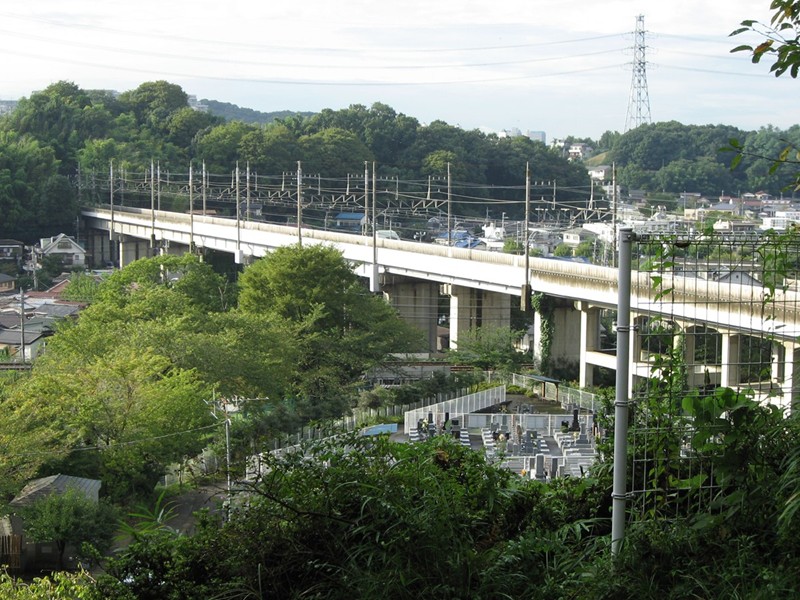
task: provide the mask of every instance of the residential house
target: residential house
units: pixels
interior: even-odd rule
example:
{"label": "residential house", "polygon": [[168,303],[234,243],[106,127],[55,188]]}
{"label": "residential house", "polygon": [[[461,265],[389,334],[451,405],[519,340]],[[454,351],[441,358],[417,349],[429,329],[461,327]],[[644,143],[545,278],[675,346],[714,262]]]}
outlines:
{"label": "residential house", "polygon": [[44,341],[47,336],[44,331],[29,331],[26,329],[23,336],[22,329],[0,329],[0,362],[30,362],[41,352]]}
{"label": "residential house", "polygon": [[758,223],[750,221],[739,221],[720,219],[713,223],[713,230],[724,235],[737,234],[749,234],[755,232],[758,227]]}
{"label": "residential house", "polygon": [[596,181],[606,181],[611,179],[612,173],[612,167],[609,165],[598,165],[600,166],[592,167],[587,169],[590,178]]}
{"label": "residential house", "polygon": [[568,160],[572,161],[577,160],[582,160],[586,158],[591,155],[594,150],[592,147],[584,143],[574,143],[569,146],[567,153]]}
{"label": "residential house", "polygon": [[64,234],[60,234],[50,238],[42,238],[36,251],[38,259],[48,256],[52,256],[60,258],[63,265],[68,268],[84,268],[86,263],[86,250],[71,237]]}
{"label": "residential house", "polygon": [[11,276],[4,273],[0,273],[0,294],[14,292],[16,288],[16,278]]}
{"label": "residential house", "polygon": [[710,274],[712,280],[722,283],[731,283],[752,286],[761,286],[761,282],[747,272],[735,269],[721,268],[721,269]]}
{"label": "residential house", "polygon": [[366,221],[365,213],[353,212],[343,212],[336,215],[335,220],[335,229],[351,232],[360,232]]}
{"label": "residential house", "polygon": [[572,228],[563,232],[563,243],[573,248],[577,248],[582,242],[595,240],[598,237],[596,233],[583,228]]}
{"label": "residential house", "polygon": [[[25,539],[24,528],[24,519],[13,511],[9,516],[0,518],[0,548],[8,548],[1,557],[13,568],[24,569],[34,566],[39,569],[59,567],[59,552],[54,541],[50,542],[33,542]],[[29,481],[7,507],[12,511],[28,507],[37,501],[54,494],[63,495],[69,490],[74,490],[96,504],[99,500],[100,480],[58,474]],[[77,566],[70,563],[70,567]]]}
{"label": "residential house", "polygon": [[0,261],[12,261],[19,265],[21,265],[24,255],[24,243],[20,241],[11,239],[0,239]]}

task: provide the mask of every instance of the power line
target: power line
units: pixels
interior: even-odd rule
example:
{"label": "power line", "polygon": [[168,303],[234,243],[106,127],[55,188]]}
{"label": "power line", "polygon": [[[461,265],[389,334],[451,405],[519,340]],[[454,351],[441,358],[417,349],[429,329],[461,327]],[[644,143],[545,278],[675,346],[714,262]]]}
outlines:
{"label": "power line", "polygon": [[65,452],[77,452],[99,450],[106,450],[121,447],[126,447],[168,438],[207,430],[220,427],[216,422],[215,424],[166,434],[122,442],[113,442],[108,444],[87,446],[89,445],[76,446],[59,450],[54,450],[30,452],[14,452],[4,451],[5,456],[13,458],[21,458],[39,456],[54,456],[61,455]]}

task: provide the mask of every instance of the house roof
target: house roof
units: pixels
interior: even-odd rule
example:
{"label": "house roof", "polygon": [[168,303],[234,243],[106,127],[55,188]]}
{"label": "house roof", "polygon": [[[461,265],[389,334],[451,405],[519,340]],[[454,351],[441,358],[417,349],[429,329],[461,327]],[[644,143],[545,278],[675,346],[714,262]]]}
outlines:
{"label": "house roof", "polygon": [[74,249],[78,249],[82,251],[86,250],[74,239],[66,234],[63,233],[50,238],[42,238],[40,241],[42,253],[46,254],[53,250],[58,250],[58,243],[63,240],[68,240]]}
{"label": "house roof", "polygon": [[16,278],[11,276],[4,273],[0,273],[0,283],[5,283],[11,281],[16,281]]}
{"label": "house roof", "polygon": [[76,489],[90,499],[97,499],[102,481],[59,474],[54,475],[29,481],[8,506],[21,507],[29,506],[36,501],[54,493],[63,494],[69,489]]}
{"label": "house roof", "polygon": [[20,324],[20,316],[12,313],[0,313],[0,329],[7,329],[18,328]]}
{"label": "house roof", "polygon": [[[0,329],[0,345],[9,346],[19,346],[22,338],[22,329]],[[24,333],[24,343],[26,346],[31,344],[43,336],[45,332],[26,329]]]}
{"label": "house roof", "polygon": [[72,304],[60,303],[43,303],[34,310],[34,314],[40,316],[54,318],[63,318],[75,315],[81,310],[81,305],[76,303]]}

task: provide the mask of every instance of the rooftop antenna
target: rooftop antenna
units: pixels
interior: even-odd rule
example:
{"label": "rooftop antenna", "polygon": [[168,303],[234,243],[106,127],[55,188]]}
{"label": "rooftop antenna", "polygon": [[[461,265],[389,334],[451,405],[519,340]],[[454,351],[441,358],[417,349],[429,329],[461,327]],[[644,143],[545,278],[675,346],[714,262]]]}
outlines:
{"label": "rooftop antenna", "polygon": [[645,56],[646,49],[644,23],[644,15],[637,16],[634,44],[634,54],[631,87],[624,132],[634,129],[643,124],[651,123],[651,119],[648,88],[647,84],[646,69],[647,62]]}

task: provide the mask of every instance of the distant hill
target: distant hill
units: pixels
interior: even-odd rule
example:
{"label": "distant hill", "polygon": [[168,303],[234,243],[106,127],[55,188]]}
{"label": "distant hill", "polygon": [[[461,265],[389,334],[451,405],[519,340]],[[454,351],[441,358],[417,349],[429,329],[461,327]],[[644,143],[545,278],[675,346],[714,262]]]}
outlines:
{"label": "distant hill", "polygon": [[262,112],[247,108],[243,108],[234,104],[206,99],[202,99],[201,103],[207,106],[209,113],[223,118],[227,121],[232,121],[236,120],[251,124],[269,124],[276,120],[292,116],[308,117],[315,113],[309,112],[279,111],[271,112]]}

